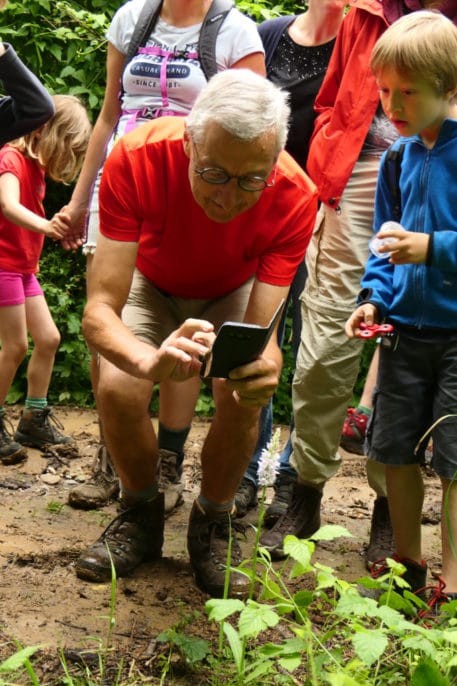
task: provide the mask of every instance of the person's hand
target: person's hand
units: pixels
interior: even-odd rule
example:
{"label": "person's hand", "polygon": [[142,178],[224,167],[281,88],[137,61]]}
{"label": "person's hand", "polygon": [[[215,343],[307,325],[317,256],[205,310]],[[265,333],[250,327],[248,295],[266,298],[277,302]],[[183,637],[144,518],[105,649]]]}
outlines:
{"label": "person's hand", "polygon": [[275,360],[269,358],[261,357],[256,360],[246,365],[241,366],[231,371],[226,383],[232,391],[235,398],[241,406],[262,407],[268,404],[278,385],[280,376],[280,368]]}
{"label": "person's hand", "polygon": [[376,322],[377,314],[377,310],[376,306],[370,303],[362,304],[354,311],[345,324],[345,333],[350,338],[356,337],[360,332],[360,323],[363,322],[368,326],[372,325]]}
{"label": "person's hand", "polygon": [[70,227],[69,216],[65,212],[61,211],[53,216],[47,223],[44,228],[43,233],[48,237],[54,240],[58,240],[63,238]]}
{"label": "person's hand", "polygon": [[76,250],[84,244],[86,237],[86,224],[87,208],[73,205],[70,201],[68,205],[62,208],[61,212],[65,212],[69,218],[69,224],[67,232],[61,241],[62,247],[66,250]]}
{"label": "person's hand", "polygon": [[156,358],[151,371],[155,381],[159,382],[165,379],[171,379],[177,381],[183,381],[199,374],[202,366],[202,359],[210,350],[215,338],[213,325],[209,321],[194,319],[188,319],[163,342],[156,352]]}
{"label": "person's hand", "polygon": [[392,264],[420,264],[425,263],[427,255],[430,236],[424,233],[417,233],[401,229],[390,229],[382,230],[376,235],[379,239],[388,238],[392,238],[396,241],[379,248],[379,252],[389,253],[389,262]]}

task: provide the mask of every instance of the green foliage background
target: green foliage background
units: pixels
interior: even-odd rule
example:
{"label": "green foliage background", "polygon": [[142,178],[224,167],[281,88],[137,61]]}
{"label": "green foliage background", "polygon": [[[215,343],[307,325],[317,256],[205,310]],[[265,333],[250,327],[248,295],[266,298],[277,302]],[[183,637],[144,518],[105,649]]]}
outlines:
{"label": "green foliage background", "polygon": [[[23,60],[39,77],[52,93],[71,93],[81,98],[86,105],[94,122],[102,103],[105,83],[105,70],[106,30],[114,13],[121,3],[117,0],[27,0],[27,2],[10,2],[0,14],[0,36],[2,41],[11,43]],[[45,291],[48,303],[62,336],[62,343],[57,355],[49,397],[51,404],[93,405],[89,374],[89,356],[81,331],[80,323],[85,300],[85,260],[80,252],[66,253],[56,244],[46,241],[40,264],[40,281]],[[276,3],[271,0],[237,0],[237,7],[258,22],[284,14],[298,13],[306,8],[306,3],[287,0]],[[284,368],[275,401],[275,420],[288,423],[290,415],[290,384],[293,373],[293,359],[288,339],[289,325],[284,348]],[[46,207],[49,216],[65,204],[70,196],[71,188],[48,183]],[[12,403],[24,401],[26,389],[26,361],[23,362],[7,399]],[[212,412],[212,400],[207,390],[203,389],[197,408],[198,413],[207,414]]]}

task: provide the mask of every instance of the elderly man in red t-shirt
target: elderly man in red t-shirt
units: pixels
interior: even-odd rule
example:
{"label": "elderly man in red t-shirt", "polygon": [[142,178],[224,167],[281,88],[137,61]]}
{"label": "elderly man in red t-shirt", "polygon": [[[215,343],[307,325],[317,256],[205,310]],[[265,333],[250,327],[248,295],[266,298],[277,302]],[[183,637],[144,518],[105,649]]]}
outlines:
{"label": "elderly man in red t-shirt", "polygon": [[[316,190],[301,168],[282,150],[286,139],[289,110],[284,92],[249,70],[229,70],[216,75],[200,94],[188,118],[160,118],[121,138],[106,162],[100,192],[101,235],[94,261],[93,276],[82,326],[89,344],[100,353],[99,409],[107,445],[121,482],[120,514],[102,535],[77,561],[77,575],[96,582],[111,578],[109,550],[118,576],[129,574],[140,562],[161,557],[164,530],[163,495],[157,488],[158,443],[148,412],[154,383],[181,383],[183,403],[197,398],[200,385],[200,357],[206,353],[219,326],[227,320],[266,325],[287,293],[296,269],[303,258],[316,215]],[[198,585],[213,596],[222,596],[234,496],[257,440],[260,408],[268,402],[278,384],[282,360],[275,335],[259,358],[230,372],[230,379],[212,379],[216,412],[202,450],[202,489],[191,510],[188,532],[189,555]],[[230,573],[230,594],[245,596],[249,579],[240,573]],[[231,548],[232,566],[240,563],[240,549],[235,537]]]}

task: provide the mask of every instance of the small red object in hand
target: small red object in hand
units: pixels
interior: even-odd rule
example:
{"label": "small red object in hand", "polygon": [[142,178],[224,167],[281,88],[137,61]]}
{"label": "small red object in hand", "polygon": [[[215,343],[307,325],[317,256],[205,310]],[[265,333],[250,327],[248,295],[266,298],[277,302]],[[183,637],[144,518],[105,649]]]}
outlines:
{"label": "small red object in hand", "polygon": [[393,325],[386,323],[382,324],[378,324],[368,325],[363,322],[359,324],[360,331],[356,336],[361,338],[370,339],[376,336],[380,336],[392,333],[394,329]]}

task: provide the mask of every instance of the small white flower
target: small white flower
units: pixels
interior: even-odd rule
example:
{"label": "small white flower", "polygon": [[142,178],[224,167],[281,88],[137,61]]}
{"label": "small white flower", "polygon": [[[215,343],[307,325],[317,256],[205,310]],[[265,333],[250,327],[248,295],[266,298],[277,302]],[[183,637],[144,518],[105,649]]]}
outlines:
{"label": "small white flower", "polygon": [[270,486],[274,484],[279,468],[280,454],[279,449],[280,433],[280,429],[278,428],[273,435],[272,440],[268,443],[266,448],[262,450],[258,465],[258,480],[259,486],[264,487]]}

